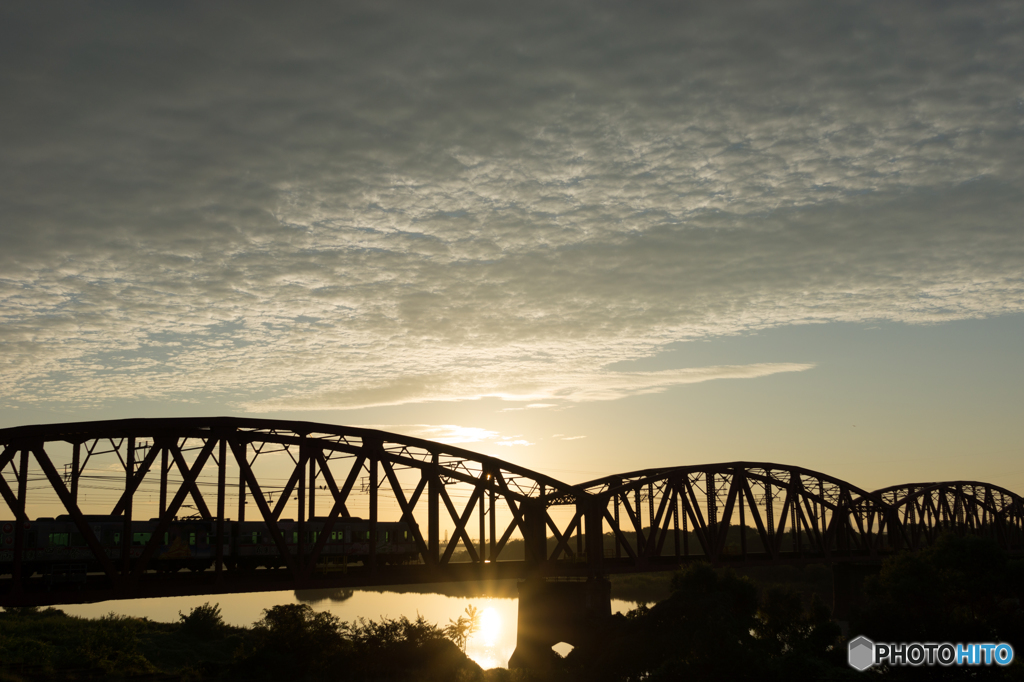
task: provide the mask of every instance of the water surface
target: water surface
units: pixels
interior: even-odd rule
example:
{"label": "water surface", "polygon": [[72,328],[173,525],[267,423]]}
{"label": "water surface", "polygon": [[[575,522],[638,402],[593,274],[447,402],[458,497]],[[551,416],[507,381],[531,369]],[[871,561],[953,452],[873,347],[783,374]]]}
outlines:
{"label": "water surface", "polygon": [[[429,622],[442,627],[464,614],[466,607],[472,605],[481,612],[480,630],[468,640],[467,655],[484,668],[505,667],[515,648],[518,600],[514,598],[492,597],[455,597],[431,593],[355,591],[349,595],[338,592],[336,598],[307,603],[319,611],[328,611],[345,621],[354,621],[360,618],[379,620],[384,617],[397,618],[403,615],[413,620],[420,614]],[[225,622],[237,626],[250,626],[262,617],[263,610],[275,605],[301,603],[293,591],[112,601],[81,605],[58,606],[69,615],[96,618],[111,613],[167,622],[177,621],[179,612],[187,614],[193,608],[206,602],[219,603]],[[632,603],[613,599],[612,612],[624,612],[634,607]],[[555,649],[564,655],[572,648],[563,643]]]}

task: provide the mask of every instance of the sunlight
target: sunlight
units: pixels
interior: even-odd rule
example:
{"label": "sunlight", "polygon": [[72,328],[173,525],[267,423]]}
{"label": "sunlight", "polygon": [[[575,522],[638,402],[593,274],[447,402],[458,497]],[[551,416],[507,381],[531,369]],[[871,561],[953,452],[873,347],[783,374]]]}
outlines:
{"label": "sunlight", "polygon": [[505,667],[516,646],[517,601],[512,599],[496,599],[488,598],[477,611],[477,627],[468,640],[466,651],[467,655],[485,669],[497,667]]}
{"label": "sunlight", "polygon": [[487,607],[482,612],[480,618],[480,635],[485,642],[486,646],[494,646],[497,642],[501,634],[501,616],[493,607]]}

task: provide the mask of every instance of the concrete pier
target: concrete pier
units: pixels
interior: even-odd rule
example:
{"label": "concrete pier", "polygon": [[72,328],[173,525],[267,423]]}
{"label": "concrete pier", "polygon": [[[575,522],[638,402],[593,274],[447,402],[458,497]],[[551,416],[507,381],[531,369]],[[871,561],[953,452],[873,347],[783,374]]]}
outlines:
{"label": "concrete pier", "polygon": [[519,583],[517,646],[509,662],[509,667],[542,670],[549,668],[553,656],[552,647],[562,641],[577,647],[594,629],[604,624],[611,616],[610,582],[603,578],[591,578],[586,581],[547,581],[543,579],[532,579]]}

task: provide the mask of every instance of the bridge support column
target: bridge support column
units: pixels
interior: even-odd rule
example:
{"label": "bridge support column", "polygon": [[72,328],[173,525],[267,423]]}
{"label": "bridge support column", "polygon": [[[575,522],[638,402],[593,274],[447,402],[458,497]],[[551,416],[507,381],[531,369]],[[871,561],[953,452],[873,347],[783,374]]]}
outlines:
{"label": "bridge support column", "polygon": [[548,554],[546,528],[547,511],[543,502],[536,500],[524,500],[521,505],[524,514],[523,533],[525,561],[538,571],[548,560]]}
{"label": "bridge support column", "polygon": [[599,575],[603,574],[604,544],[603,517],[606,501],[602,500],[597,502],[591,501],[586,505],[583,516],[586,542],[587,559],[591,575]]}
{"label": "bridge support column", "polygon": [[553,655],[552,646],[561,642],[577,646],[595,630],[607,622],[611,616],[610,582],[604,578],[592,578],[584,582],[563,582],[532,579],[519,583],[517,646],[509,661],[509,667],[544,670],[550,667]]}

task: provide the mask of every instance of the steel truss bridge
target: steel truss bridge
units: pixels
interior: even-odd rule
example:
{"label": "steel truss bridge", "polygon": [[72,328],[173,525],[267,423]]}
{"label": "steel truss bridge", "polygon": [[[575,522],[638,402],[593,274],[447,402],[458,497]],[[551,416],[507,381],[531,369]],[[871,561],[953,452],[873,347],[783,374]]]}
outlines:
{"label": "steel truss bridge", "polygon": [[[905,484],[870,492],[820,472],[773,463],[741,462],[648,469],[572,485],[499,459],[435,442],[374,430],[295,421],[220,417],[176,419],[141,419],[14,427],[0,432],[0,606],[95,602],[109,599],[533,577],[591,577],[623,572],[672,570],[691,560],[719,565],[876,562],[897,551],[924,548],[944,532],[990,536],[1012,554],[1024,554],[1024,509],[1021,496],[992,484],[964,481]],[[374,540],[358,562],[340,564],[324,551],[333,529],[359,517],[376,540],[380,523],[404,522],[414,551],[396,566]],[[158,571],[161,537],[183,518],[201,520],[210,530],[211,564],[203,571]],[[261,521],[270,537],[268,566],[247,570],[231,562],[231,524],[243,521]],[[60,561],[68,546],[43,548],[31,533],[43,518],[64,518],[76,532],[78,558]],[[117,547],[102,541],[95,530],[97,518],[119,527]],[[150,522],[148,534],[133,533],[133,520]]]}

